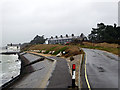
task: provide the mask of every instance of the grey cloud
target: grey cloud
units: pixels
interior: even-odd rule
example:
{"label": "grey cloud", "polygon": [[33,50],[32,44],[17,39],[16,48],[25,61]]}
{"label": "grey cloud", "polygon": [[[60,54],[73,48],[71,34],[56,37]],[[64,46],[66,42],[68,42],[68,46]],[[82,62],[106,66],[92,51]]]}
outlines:
{"label": "grey cloud", "polygon": [[0,13],[3,17],[2,23],[3,31],[2,35],[3,39],[2,38],[4,46],[5,44],[13,42],[13,43],[26,42],[30,41],[36,34],[43,35],[44,33],[45,37],[47,37],[64,34],[63,35],[67,34],[71,34],[73,33],[79,36],[82,31],[85,35],[88,35],[90,32],[92,27],[96,27],[96,24],[99,22],[103,22],[106,24],[110,24],[117,23],[117,11],[118,7],[117,6],[117,2],[85,2],[87,3],[82,2],[79,0],[35,0],[5,0],[2,4],[2,10]]}

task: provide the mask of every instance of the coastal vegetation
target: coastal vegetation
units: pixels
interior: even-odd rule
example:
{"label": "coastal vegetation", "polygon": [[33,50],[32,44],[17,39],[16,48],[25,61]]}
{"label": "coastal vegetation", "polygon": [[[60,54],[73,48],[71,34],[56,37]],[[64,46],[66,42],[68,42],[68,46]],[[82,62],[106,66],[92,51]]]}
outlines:
{"label": "coastal vegetation", "polygon": [[83,44],[79,46],[82,48],[86,48],[93,49],[103,50],[114,54],[119,55],[120,47],[118,44],[112,44],[104,42],[105,43],[95,43],[87,42],[83,42]]}
{"label": "coastal vegetation", "polygon": [[63,56],[67,57],[77,55],[83,53],[83,52],[84,51],[80,52],[80,48],[85,48],[94,49],[103,50],[114,54],[119,55],[119,53],[120,49],[118,44],[114,44],[104,43],[106,42],[102,43],[95,43],[87,42],[83,42],[82,46],[81,44],[73,45],[62,45],[58,44],[54,45],[50,44],[41,44],[33,45],[29,45],[21,50],[24,51],[28,51],[35,50],[39,50],[38,53],[41,53],[42,50],[45,50],[44,54],[47,54],[51,51],[56,51],[52,54],[55,55],[56,55],[60,52],[66,51],[65,52],[67,53],[64,55]]}
{"label": "coastal vegetation", "polygon": [[62,56],[67,57],[77,55],[82,53],[84,52],[80,51],[79,46],[75,45],[62,45],[58,44],[54,45],[50,44],[37,44],[35,45],[28,45],[27,47],[23,48],[22,47],[22,51],[30,51],[37,50],[38,53],[41,53],[42,50],[45,50],[44,54],[48,54],[50,51],[54,51],[55,52],[51,54],[53,55],[56,55],[61,52],[65,51],[66,53],[66,54]]}
{"label": "coastal vegetation", "polygon": [[115,26],[110,25],[106,25],[103,23],[98,23],[97,26],[97,28],[92,28],[92,30],[90,34],[88,35],[89,41],[94,42],[99,42],[100,44],[100,42],[115,43],[119,43],[120,41],[120,27],[115,24],[113,25]]}
{"label": "coastal vegetation", "polygon": [[30,41],[30,44],[44,44],[46,39],[44,39],[44,35],[43,34],[42,36],[36,35],[34,39]]}

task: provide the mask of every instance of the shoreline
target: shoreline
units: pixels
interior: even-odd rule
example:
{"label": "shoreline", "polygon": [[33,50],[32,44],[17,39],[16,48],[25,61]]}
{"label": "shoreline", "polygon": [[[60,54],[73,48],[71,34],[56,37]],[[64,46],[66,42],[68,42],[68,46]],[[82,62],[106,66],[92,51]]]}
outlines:
{"label": "shoreline", "polygon": [[[35,88],[46,88],[47,85],[51,76],[52,72],[52,69],[53,71],[56,65],[56,61],[55,59],[43,56],[37,54],[29,53],[23,52],[25,53],[20,53],[18,54],[19,56],[20,61],[21,59],[21,64],[20,75],[19,75],[11,80],[7,83],[4,86],[3,84],[2,90],[7,90],[14,89],[12,90],[19,88],[27,88],[26,84],[27,86],[28,84],[30,88],[31,87],[33,86]],[[42,61],[41,63],[37,63],[38,61]],[[45,60],[44,61],[43,60],[43,58],[47,59]],[[39,76],[37,75],[41,74],[41,76]],[[35,63],[37,64],[35,65],[34,65]],[[36,82],[33,81],[36,80]],[[31,58],[32,57],[34,58]],[[47,65],[49,66],[46,66]]]}
{"label": "shoreline", "polygon": [[[26,72],[27,74],[30,69],[30,71],[33,70],[32,66],[29,66],[29,67],[25,69],[25,64],[26,66],[29,62],[29,60],[27,60],[23,55],[26,53],[21,54],[21,53],[16,54],[18,55],[18,59],[21,61],[21,65],[20,74],[14,78],[4,84],[0,87],[0,89],[5,90],[7,89],[8,90],[13,84],[17,82],[21,79],[24,78],[22,77],[27,75]],[[28,71],[28,69],[29,69],[29,70]]]}

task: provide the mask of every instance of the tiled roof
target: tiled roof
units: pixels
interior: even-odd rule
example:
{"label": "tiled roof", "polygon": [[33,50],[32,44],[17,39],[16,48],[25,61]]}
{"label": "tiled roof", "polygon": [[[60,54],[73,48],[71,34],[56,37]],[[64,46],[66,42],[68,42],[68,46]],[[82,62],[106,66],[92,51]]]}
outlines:
{"label": "tiled roof", "polygon": [[[21,46],[18,44],[12,44],[12,46]],[[11,44],[7,44],[7,46],[11,46]]]}
{"label": "tiled roof", "polygon": [[47,39],[49,40],[53,40],[66,39],[70,39],[75,38],[79,38],[79,36],[75,36],[71,37],[73,36],[67,36],[69,37],[63,36],[65,37],[60,38],[62,37],[54,38],[56,37]]}
{"label": "tiled roof", "polygon": [[55,38],[57,37],[47,39],[50,40],[57,40],[68,39],[72,39],[76,38],[79,39],[87,37],[85,35],[81,37],[79,36],[69,36],[67,37],[65,36],[61,38],[62,37]]}

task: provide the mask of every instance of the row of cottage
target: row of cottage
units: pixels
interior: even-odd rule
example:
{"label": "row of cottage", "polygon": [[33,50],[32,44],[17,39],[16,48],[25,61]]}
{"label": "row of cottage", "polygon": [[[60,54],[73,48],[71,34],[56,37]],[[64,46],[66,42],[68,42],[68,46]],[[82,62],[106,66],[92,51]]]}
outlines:
{"label": "row of cottage", "polygon": [[46,39],[46,44],[66,44],[71,42],[77,39],[78,41],[87,40],[87,38],[83,33],[79,36],[74,36],[74,34],[73,34],[70,36],[69,37],[66,33],[66,36],[62,36],[62,34],[60,37],[54,36],[56,37],[52,37],[47,40]]}

